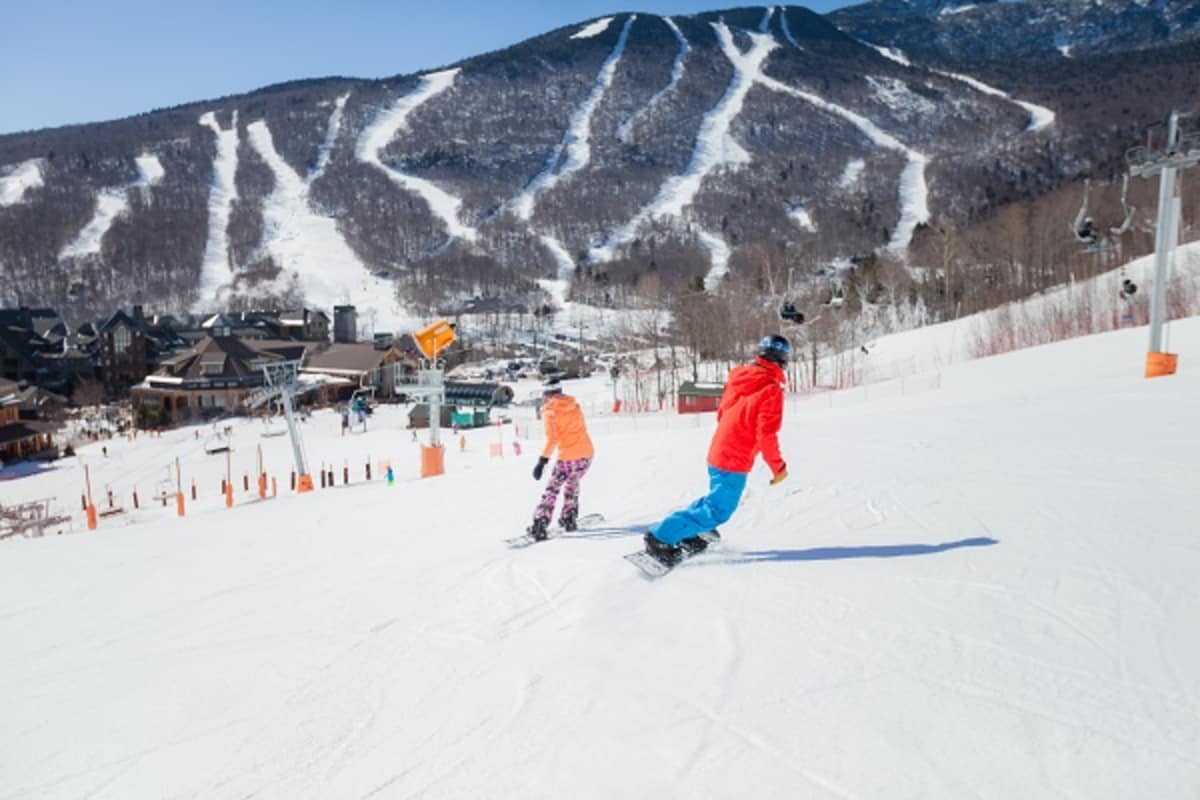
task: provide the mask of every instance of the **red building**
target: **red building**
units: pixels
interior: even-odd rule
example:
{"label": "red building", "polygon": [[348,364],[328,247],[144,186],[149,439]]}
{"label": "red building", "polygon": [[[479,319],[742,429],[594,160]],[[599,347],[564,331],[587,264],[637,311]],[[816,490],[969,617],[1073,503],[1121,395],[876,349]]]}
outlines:
{"label": "red building", "polygon": [[683,382],[678,391],[678,413],[682,414],[712,412],[718,411],[724,387],[722,383],[705,383]]}

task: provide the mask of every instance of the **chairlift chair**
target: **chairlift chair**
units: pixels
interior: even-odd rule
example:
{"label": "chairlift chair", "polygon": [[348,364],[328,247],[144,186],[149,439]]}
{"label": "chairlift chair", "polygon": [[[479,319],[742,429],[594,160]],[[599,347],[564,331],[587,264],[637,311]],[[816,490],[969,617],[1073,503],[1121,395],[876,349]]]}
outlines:
{"label": "chairlift chair", "polygon": [[779,314],[782,320],[796,324],[802,324],[805,320],[804,314],[796,309],[795,303],[787,299],[781,307]]}
{"label": "chairlift chair", "polygon": [[1129,175],[1123,177],[1121,200],[1123,218],[1120,224],[1109,227],[1107,240],[1102,240],[1097,231],[1093,218],[1088,215],[1088,201],[1090,186],[1090,179],[1085,179],[1083,199],[1079,211],[1070,227],[1073,236],[1080,242],[1087,245],[1090,252],[1102,252],[1112,248],[1116,239],[1128,231],[1132,224],[1136,208],[1129,205],[1127,196]]}

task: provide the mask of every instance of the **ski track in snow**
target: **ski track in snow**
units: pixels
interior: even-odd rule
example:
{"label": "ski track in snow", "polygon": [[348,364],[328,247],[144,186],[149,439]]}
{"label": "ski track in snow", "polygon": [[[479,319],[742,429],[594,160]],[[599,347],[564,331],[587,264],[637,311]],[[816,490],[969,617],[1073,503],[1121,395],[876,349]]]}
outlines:
{"label": "ski track in snow", "polygon": [[817,227],[810,214],[804,206],[797,204],[789,208],[788,212],[788,216],[793,219],[800,228],[810,233],[817,233]]}
{"label": "ski track in snow", "polygon": [[759,32],[765,34],[769,33],[770,22],[775,11],[775,7],[766,7],[764,10],[764,15],[759,26]]}
{"label": "ski track in snow", "polygon": [[527,221],[531,218],[538,194],[552,188],[573,173],[587,166],[590,160],[591,119],[597,107],[611,85],[617,65],[623,53],[631,26],[637,17],[631,14],[622,29],[617,42],[600,69],[591,92],[572,117],[567,131],[548,159],[542,172],[533,179],[513,202],[513,209],[520,219]]}
{"label": "ski track in snow", "polygon": [[709,251],[711,266],[704,279],[704,287],[707,292],[715,292],[728,272],[728,265],[730,258],[730,249],[728,245],[721,237],[703,229],[697,228],[697,237],[701,245]]}
{"label": "ski track in snow", "polygon": [[865,161],[860,158],[853,158],[847,164],[843,172],[838,181],[838,188],[847,189],[854,185],[858,180],[865,166]]}
{"label": "ski track in snow", "polygon": [[804,49],[797,41],[790,30],[787,20],[786,7],[780,7],[780,14],[781,26],[785,37],[792,46],[798,49],[802,50]]}
{"label": "ski track in snow", "polygon": [[671,78],[668,85],[655,94],[645,105],[619,126],[617,133],[618,139],[623,143],[628,143],[634,126],[640,119],[648,113],[664,98],[674,90],[683,76],[685,71],[684,62],[691,48],[689,43],[675,22],[669,17],[660,17],[668,25],[679,42],[680,46],[672,66]]}
{"label": "ski track in snow", "polygon": [[614,17],[607,17],[595,21],[583,27],[570,37],[572,39],[581,39],[592,38],[601,34],[607,30]]}
{"label": "ski track in snow", "polygon": [[[1030,113],[1030,119],[1025,132],[1031,132],[1040,130],[1054,123],[1056,116],[1053,111],[1043,106],[1012,98],[1008,93],[988,85],[969,76],[930,68],[929,71],[962,82],[983,93],[1003,98],[1021,107]],[[910,60],[900,51],[893,48],[882,47],[859,39],[859,42],[875,50],[885,57],[907,67],[913,66]]]}
{"label": "ski track in snow", "polygon": [[1025,132],[1033,132],[1047,127],[1055,121],[1056,116],[1054,112],[1046,107],[1013,98],[1007,93],[964,74],[954,73],[933,69],[932,72],[960,81],[983,93],[1005,99],[1021,107],[1031,114]]}
{"label": "ski track in snow", "polygon": [[[733,139],[729,132],[733,121],[740,112],[750,88],[763,77],[761,70],[766,58],[779,45],[771,35],[747,31],[752,43],[746,54],[739,50],[728,27],[720,21],[712,24],[724,53],[734,66],[734,75],[723,97],[705,116],[700,125],[692,158],[683,173],[669,178],[660,188],[655,198],[624,225],[610,233],[603,243],[590,248],[588,260],[606,261],[612,258],[616,248],[633,240],[641,226],[648,221],[670,216],[678,217],[694,199],[706,177],[724,164],[744,164],[750,160],[749,154]],[[715,259],[708,275],[723,274],[723,267]],[[715,257],[718,251],[709,248]]]}
{"label": "ski track in snow", "polygon": [[[906,251],[915,227],[929,218],[927,185],[925,180],[926,156],[908,147],[864,117],[812,94],[786,85],[761,73],[765,58],[779,45],[771,34],[746,32],[752,39],[752,47],[745,53],[739,52],[725,23],[713,23],[723,51],[734,65],[735,74],[725,95],[702,121],[691,163],[682,175],[672,177],[665,182],[654,199],[628,222],[608,235],[604,242],[591,248],[588,258],[594,261],[606,261],[612,257],[616,248],[633,240],[641,226],[649,220],[681,215],[684,208],[692,202],[706,176],[723,164],[749,162],[750,156],[729,135],[730,125],[741,109],[749,89],[755,84],[799,98],[852,123],[876,145],[901,152],[909,161],[901,175],[899,190],[901,213],[891,239],[885,247],[888,252],[903,256]],[[705,232],[700,237],[714,259],[705,281],[706,287],[717,285],[714,276],[724,275],[728,266],[719,259],[727,257],[728,249],[715,248],[712,243],[713,234]]]}
{"label": "ski track in snow", "polygon": [[554,237],[547,234],[542,234],[538,237],[557,264],[557,274],[555,279],[538,281],[540,287],[549,294],[560,307],[567,303],[567,292],[575,267],[573,260],[561,242]]}
{"label": "ski track in snow", "polygon": [[[317,213],[310,204],[311,184],[321,173],[315,170],[306,181],[279,155],[266,122],[259,120],[247,126],[247,135],[251,144],[275,176],[275,189],[263,202],[264,229],[261,249],[271,255],[282,271],[276,287],[280,292],[287,289],[293,277],[297,280],[307,301],[324,308],[347,303],[355,305],[367,326],[382,330],[396,330],[411,326],[416,322],[397,303],[394,286],[388,280],[375,277],[348,244],[338,229],[336,219]],[[330,121],[331,129],[341,124],[336,110]]]}
{"label": "ski track in snow", "polygon": [[59,259],[80,257],[100,252],[103,239],[115,220],[129,209],[129,191],[137,189],[145,189],[156,185],[166,174],[157,156],[152,154],[144,154],[135,158],[139,178],[131,185],[103,189],[98,193],[96,208],[92,218],[76,237],[59,253]]}
{"label": "ski track in snow", "polygon": [[199,118],[199,124],[212,130],[216,136],[217,151],[215,159],[208,206],[209,210],[208,232],[197,295],[197,305],[207,309],[223,290],[231,286],[235,276],[229,260],[227,229],[233,202],[237,193],[235,179],[238,162],[237,151],[239,139],[236,110],[232,116],[232,126],[227,130],[220,128],[214,112],[209,111]]}
{"label": "ski track in snow", "polygon": [[478,237],[478,230],[460,221],[459,216],[462,200],[439,187],[431,181],[404,173],[383,163],[380,153],[395,137],[399,132],[407,128],[409,115],[429,100],[450,89],[460,71],[456,68],[423,75],[420,85],[411,93],[396,100],[390,108],[380,113],[376,118],[360,135],[356,152],[358,160],[375,166],[403,189],[417,193],[424,199],[433,214],[444,224],[450,237],[456,237],[473,243]]}
{"label": "ski track in snow", "polygon": [[310,184],[322,176],[327,167],[341,129],[344,107],[350,95],[347,93],[337,98],[329,123],[326,136],[319,149],[317,163],[310,173],[308,180]]}
{"label": "ski track in snow", "polygon": [[22,162],[14,167],[6,174],[0,175],[0,207],[15,205],[23,200],[27,192],[43,185],[43,178],[41,170],[42,158]]}
{"label": "ski track in snow", "polygon": [[790,86],[765,76],[759,80],[767,87],[803,100],[823,110],[847,120],[878,146],[900,152],[906,156],[908,163],[901,175],[899,191],[901,212],[891,239],[884,249],[901,257],[907,249],[915,226],[930,219],[927,202],[928,190],[924,175],[928,157],[908,147],[865,117],[813,94]]}

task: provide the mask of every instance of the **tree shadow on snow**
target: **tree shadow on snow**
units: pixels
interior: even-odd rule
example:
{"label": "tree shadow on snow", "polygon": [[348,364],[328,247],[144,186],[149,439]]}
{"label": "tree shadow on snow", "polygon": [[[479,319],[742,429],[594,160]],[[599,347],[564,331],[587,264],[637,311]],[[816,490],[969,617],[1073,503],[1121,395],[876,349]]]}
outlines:
{"label": "tree shadow on snow", "polygon": [[819,561],[864,558],[890,558],[929,555],[966,547],[979,547],[999,544],[998,540],[988,537],[977,537],[936,544],[908,544],[810,548],[801,550],[781,550],[743,551],[726,561],[734,563],[752,563],[770,561],[784,562],[803,561]]}

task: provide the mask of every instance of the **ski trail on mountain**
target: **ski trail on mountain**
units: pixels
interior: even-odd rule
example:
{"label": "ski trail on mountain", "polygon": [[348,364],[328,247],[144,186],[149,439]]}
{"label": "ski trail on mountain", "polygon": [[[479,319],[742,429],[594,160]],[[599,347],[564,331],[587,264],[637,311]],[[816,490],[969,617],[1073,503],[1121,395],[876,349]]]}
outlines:
{"label": "ski trail on mountain", "polygon": [[[594,261],[608,261],[614,256],[616,248],[632,241],[643,224],[651,220],[672,216],[681,216],[683,209],[692,203],[706,177],[722,165],[749,163],[750,156],[732,137],[729,132],[733,121],[740,112],[750,88],[764,77],[761,71],[767,57],[778,45],[773,36],[748,31],[752,44],[748,51],[742,53],[734,42],[730,29],[722,22],[712,23],[723,52],[734,66],[734,75],[723,97],[705,116],[701,122],[691,160],[684,172],[666,180],[652,201],[641,209],[630,221],[610,233],[602,243],[591,248],[587,257]],[[709,275],[723,274],[724,266],[715,261]]]}
{"label": "ski trail on mountain", "polygon": [[144,154],[134,159],[138,169],[138,178],[133,184],[103,189],[98,194],[96,207],[91,220],[80,232],[59,254],[59,259],[78,257],[100,252],[103,238],[117,218],[129,209],[129,194],[131,190],[149,188],[158,183],[165,174],[157,155]]}
{"label": "ski trail on mountain", "polygon": [[923,154],[910,148],[863,116],[808,92],[795,88],[769,77],[764,76],[759,79],[765,87],[792,96],[849,121],[877,146],[903,153],[908,161],[901,175],[899,189],[901,212],[889,243],[884,248],[888,252],[902,257],[906,251],[915,227],[929,219],[928,194],[925,171],[929,159]]}
{"label": "ski trail on mountain", "polygon": [[697,228],[697,237],[700,243],[710,253],[710,268],[704,279],[704,287],[707,292],[714,292],[718,287],[728,272],[728,265],[730,257],[730,249],[727,243],[720,237],[706,230]]}
{"label": "ski trail on mountain", "polygon": [[1054,123],[1056,117],[1055,112],[1043,106],[1013,98],[1008,93],[984,83],[967,75],[932,69],[930,71],[964,83],[983,93],[1005,99],[1019,106],[1029,112],[1030,119],[1025,130],[1031,132],[1045,128]]}
{"label": "ski trail on mountain", "polygon": [[340,132],[345,105],[350,95],[346,93],[337,98],[334,110],[331,116],[326,135],[318,151],[318,160],[316,165],[310,172],[308,179],[309,185],[324,174],[327,167]]}
{"label": "ski trail on mountain", "polygon": [[847,164],[842,174],[839,178],[838,183],[839,188],[843,189],[847,189],[854,185],[858,180],[865,166],[865,161],[861,158],[852,158]]}
{"label": "ski trail on mountain", "polygon": [[209,215],[207,240],[196,294],[197,304],[208,308],[221,290],[233,285],[234,273],[229,260],[227,229],[233,203],[237,195],[235,180],[238,161],[237,153],[238,143],[237,111],[232,112],[232,123],[229,130],[222,129],[216,119],[215,113],[210,111],[199,117],[199,124],[210,129],[216,136],[217,153],[213,165],[213,171],[208,206]]}
{"label": "ski trail on mountain", "polygon": [[561,307],[566,303],[569,284],[575,268],[575,264],[566,249],[559,240],[547,234],[540,234],[539,239],[550,254],[557,267],[556,279],[543,279],[538,281],[539,286]]}
{"label": "ski trail on mountain", "polygon": [[592,38],[603,33],[607,30],[614,17],[606,17],[588,24],[579,30],[569,38],[574,39],[581,39]]}
{"label": "ski trail on mountain", "polygon": [[[271,255],[283,272],[276,278],[278,291],[286,290],[294,278],[298,281],[308,302],[326,308],[345,303],[354,303],[362,313],[374,310],[376,322],[396,324],[404,316],[395,305],[389,282],[374,277],[341,235],[334,218],[318,214],[312,209],[309,199],[311,185],[319,171],[306,181],[280,156],[274,144],[271,132],[263,119],[246,126],[249,142],[270,168],[275,179],[274,191],[263,201],[264,229],[261,250]],[[337,125],[336,110],[329,127]]]}
{"label": "ski trail on mountain", "polygon": [[390,108],[380,113],[360,135],[356,152],[358,160],[376,167],[402,188],[420,195],[434,215],[442,222],[450,236],[473,242],[478,238],[478,230],[460,221],[459,216],[462,200],[439,187],[431,181],[407,174],[384,163],[379,154],[399,133],[407,128],[409,115],[428,101],[451,88],[461,69],[455,68],[422,76],[420,85],[415,91],[396,100]]}
{"label": "ski trail on mountain", "polygon": [[775,7],[766,7],[764,10],[764,15],[759,27],[759,32],[765,34],[769,33],[770,22],[775,11]]}
{"label": "ski trail on mountain", "polygon": [[[984,83],[967,75],[929,68],[929,71],[964,83],[985,94],[1002,98],[1021,107],[1031,115],[1025,131],[1030,133],[1052,125],[1056,118],[1055,112],[1046,107],[1011,97],[1008,93]],[[857,41],[877,51],[886,58],[907,67],[913,67],[912,62],[900,51],[894,48],[883,47],[863,40]]]}
{"label": "ski trail on mountain", "polygon": [[41,170],[42,158],[28,160],[17,165],[4,175],[0,175],[0,207],[15,205],[23,201],[27,192],[43,185],[43,178]]}
{"label": "ski trail on mountain", "polygon": [[679,42],[680,46],[672,66],[671,78],[667,86],[657,92],[645,105],[619,126],[617,133],[618,139],[623,143],[628,143],[634,127],[639,120],[653,109],[658,103],[675,89],[684,74],[684,61],[691,49],[690,44],[677,25],[670,17],[661,17],[671,30]]}
{"label": "ski trail on mountain", "polygon": [[617,65],[623,53],[630,28],[638,15],[630,15],[622,29],[617,42],[600,69],[591,93],[573,115],[567,131],[548,159],[542,172],[533,179],[513,202],[513,208],[519,218],[526,221],[531,218],[537,195],[552,188],[573,173],[587,166],[590,160],[591,119],[597,107],[611,85]]}
{"label": "ski trail on mountain", "polygon": [[801,50],[805,49],[797,42],[790,30],[787,20],[786,7],[780,7],[780,13],[781,27],[785,37],[790,44],[794,47]]}

